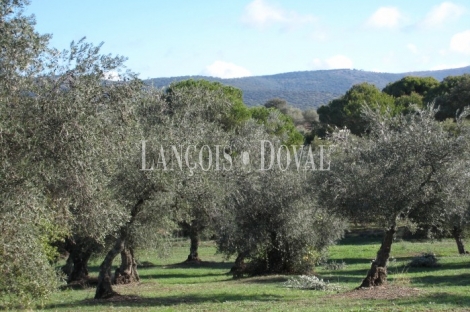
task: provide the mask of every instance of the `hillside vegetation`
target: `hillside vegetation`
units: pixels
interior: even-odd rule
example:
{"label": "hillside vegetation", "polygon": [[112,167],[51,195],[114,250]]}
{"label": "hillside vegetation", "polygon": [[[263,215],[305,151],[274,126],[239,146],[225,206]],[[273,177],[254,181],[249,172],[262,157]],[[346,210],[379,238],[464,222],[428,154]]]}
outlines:
{"label": "hillside vegetation", "polygon": [[293,106],[302,109],[313,108],[317,108],[342,95],[355,84],[366,82],[374,85],[380,89],[384,88],[387,84],[399,80],[405,76],[432,77],[440,81],[448,76],[458,76],[466,73],[470,73],[470,66],[462,68],[428,71],[401,73],[384,73],[356,70],[344,69],[309,71],[294,72],[272,75],[227,79],[199,76],[186,76],[166,78],[155,78],[146,80],[146,83],[159,88],[167,87],[173,82],[189,79],[202,79],[218,82],[241,89],[243,92],[243,100],[249,106],[263,105],[267,101],[274,98],[280,98],[285,100]]}

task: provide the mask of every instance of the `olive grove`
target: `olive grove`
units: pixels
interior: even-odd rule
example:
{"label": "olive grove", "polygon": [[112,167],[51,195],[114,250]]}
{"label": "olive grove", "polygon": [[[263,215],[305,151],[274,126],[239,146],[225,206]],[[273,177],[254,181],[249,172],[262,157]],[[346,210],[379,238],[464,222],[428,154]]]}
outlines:
{"label": "olive grove", "polygon": [[[116,296],[113,285],[139,282],[137,250],[158,248],[166,238],[183,228],[190,240],[188,262],[200,262],[198,248],[202,233],[208,230],[215,239],[218,251],[228,257],[236,257],[231,273],[236,277],[273,273],[311,273],[329,247],[342,237],[350,221],[379,226],[384,230],[383,242],[361,286],[370,287],[386,283],[388,261],[397,227],[403,223],[429,227],[453,235],[460,254],[466,253],[463,236],[470,223],[470,145],[466,103],[468,96],[468,76],[449,78],[440,83],[432,79],[405,78],[380,90],[367,83],[354,86],[342,97],[319,109],[301,112],[277,98],[262,106],[249,108],[244,104],[241,90],[202,80],[188,80],[172,84],[161,91],[146,85],[133,72],[124,70],[125,57],[101,54],[100,47],[81,39],[62,51],[47,46],[51,36],[38,34],[34,29],[34,18],[22,14],[28,0],[2,0],[0,6],[0,280],[0,298],[22,304],[45,298],[62,283],[87,283],[90,279],[87,263],[92,256],[103,252],[95,293],[96,300]],[[302,145],[305,140],[299,128],[312,129],[311,145]],[[60,271],[58,260],[61,254],[69,257]],[[425,109],[424,103],[432,94],[436,102]],[[322,141],[312,135],[321,129],[325,137]],[[110,72],[117,73],[116,80],[108,80]]]}
{"label": "olive grove", "polygon": [[[383,242],[369,271],[361,286],[366,287],[381,285],[387,280],[387,263],[398,224],[404,220],[410,220],[410,215],[419,216],[419,223],[444,228],[446,218],[460,212],[469,202],[463,189],[468,184],[462,182],[469,179],[468,166],[468,133],[462,131],[457,135],[450,133],[434,117],[436,111],[430,108],[422,110],[416,110],[414,114],[393,116],[366,109],[363,116],[371,123],[370,134],[361,138],[351,136],[346,140],[337,140],[337,152],[333,153],[330,171],[313,176],[312,184],[322,202],[332,208],[347,214],[353,220],[379,225],[385,231]],[[455,127],[461,127],[463,118],[459,118]]]}

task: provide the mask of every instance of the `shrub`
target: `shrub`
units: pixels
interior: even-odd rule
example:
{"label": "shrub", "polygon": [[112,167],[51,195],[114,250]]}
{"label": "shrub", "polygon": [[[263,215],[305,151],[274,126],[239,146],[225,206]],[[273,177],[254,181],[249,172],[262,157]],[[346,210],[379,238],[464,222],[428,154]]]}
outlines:
{"label": "shrub", "polygon": [[423,254],[412,259],[412,260],[409,265],[409,266],[414,267],[434,267],[438,266],[437,262],[438,260],[435,255],[434,253],[425,253]]}

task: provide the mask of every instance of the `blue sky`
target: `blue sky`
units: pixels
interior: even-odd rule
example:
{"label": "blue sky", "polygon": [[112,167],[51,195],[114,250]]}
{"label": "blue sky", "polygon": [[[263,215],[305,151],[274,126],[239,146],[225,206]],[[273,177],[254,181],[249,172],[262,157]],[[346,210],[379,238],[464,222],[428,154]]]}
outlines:
{"label": "blue sky", "polygon": [[264,75],[295,71],[341,68],[352,68],[371,71],[390,72],[402,72],[462,67],[470,65],[470,3],[466,1],[360,0],[351,1],[259,0],[238,1],[202,0],[198,1],[166,0],[134,0],[130,1],[112,0],[33,0],[26,10],[26,14],[35,14],[37,23],[36,28],[39,32],[53,34],[51,45],[61,50],[67,48],[72,40],[78,40],[86,35],[88,41],[98,44],[104,41],[103,52],[128,56],[127,67],[140,74],[140,78],[168,77],[188,75],[202,75],[226,78]]}

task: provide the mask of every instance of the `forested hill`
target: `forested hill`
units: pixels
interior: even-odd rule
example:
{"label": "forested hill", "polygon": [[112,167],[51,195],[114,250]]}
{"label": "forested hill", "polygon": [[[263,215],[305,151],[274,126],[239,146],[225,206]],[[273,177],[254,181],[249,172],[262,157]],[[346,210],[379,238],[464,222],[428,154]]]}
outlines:
{"label": "forested hill", "polygon": [[213,77],[197,76],[186,76],[167,78],[155,78],[145,81],[159,88],[167,86],[172,82],[188,79],[205,79],[211,81],[216,81],[239,88],[243,91],[245,103],[250,106],[260,105],[264,104],[267,100],[275,98],[280,98],[284,99],[293,106],[303,109],[314,107],[316,108],[327,103],[331,100],[344,94],[351,86],[362,82],[366,82],[374,84],[381,89],[391,82],[397,81],[405,76],[431,76],[439,80],[449,76],[461,75],[466,73],[470,73],[470,66],[461,68],[430,71],[426,71],[402,73],[384,73],[345,69],[292,72],[273,75],[228,79],[222,79]]}

